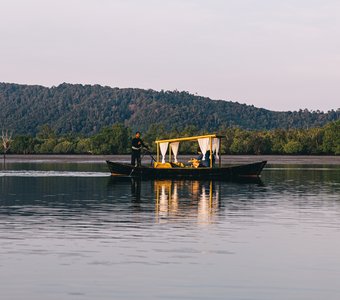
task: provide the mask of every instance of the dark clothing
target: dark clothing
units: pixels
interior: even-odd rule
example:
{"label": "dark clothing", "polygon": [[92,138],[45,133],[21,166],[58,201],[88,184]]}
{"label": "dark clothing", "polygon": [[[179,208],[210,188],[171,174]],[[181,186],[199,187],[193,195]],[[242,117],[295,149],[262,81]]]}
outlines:
{"label": "dark clothing", "polygon": [[144,143],[140,138],[136,138],[136,137],[132,139],[132,148],[131,161],[131,165],[136,166],[141,166],[141,153],[142,147],[144,147],[148,149],[148,146],[144,144]]}
{"label": "dark clothing", "polygon": [[[199,155],[198,160],[200,160],[200,166],[203,167],[210,167],[210,150],[208,150],[205,155],[205,160],[203,160],[203,155],[201,154]],[[215,162],[215,156],[213,152],[212,159],[212,165],[214,168]]]}
{"label": "dark clothing", "polygon": [[136,166],[141,166],[141,151],[132,150],[131,159],[131,165]]}
{"label": "dark clothing", "polygon": [[143,147],[148,148],[144,143],[142,140],[143,139],[137,138],[136,137],[132,139],[132,149],[135,150],[139,150],[139,152],[142,148]]}

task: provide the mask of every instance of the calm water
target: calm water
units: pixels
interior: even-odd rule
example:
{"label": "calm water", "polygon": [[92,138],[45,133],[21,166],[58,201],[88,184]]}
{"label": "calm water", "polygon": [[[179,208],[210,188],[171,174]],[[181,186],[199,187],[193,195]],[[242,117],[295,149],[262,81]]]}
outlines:
{"label": "calm water", "polygon": [[104,164],[63,164],[62,163],[10,163],[5,170],[0,170],[0,298],[5,299],[179,299],[335,299],[340,299],[340,166],[300,166],[296,165],[274,166],[263,171],[262,182],[244,183],[209,181],[150,181],[114,180],[109,177]]}

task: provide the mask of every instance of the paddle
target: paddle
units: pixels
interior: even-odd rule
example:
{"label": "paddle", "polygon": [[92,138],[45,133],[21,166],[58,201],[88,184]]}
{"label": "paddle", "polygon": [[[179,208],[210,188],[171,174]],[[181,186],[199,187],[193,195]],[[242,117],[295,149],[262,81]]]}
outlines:
{"label": "paddle", "polygon": [[142,158],[143,158],[145,154],[148,154],[151,158],[151,164],[150,162],[151,166],[153,161],[156,162],[156,160],[153,156],[151,152],[151,151],[146,148],[143,148],[144,152]]}
{"label": "paddle", "polygon": [[[153,156],[151,152],[146,148],[143,148],[143,154],[141,158],[141,160],[142,160],[145,154],[148,154],[151,158],[152,159],[150,164],[152,165],[152,161],[155,161],[156,163],[156,159]],[[136,165],[131,171],[131,173],[129,174],[129,178],[135,170],[136,169]]]}

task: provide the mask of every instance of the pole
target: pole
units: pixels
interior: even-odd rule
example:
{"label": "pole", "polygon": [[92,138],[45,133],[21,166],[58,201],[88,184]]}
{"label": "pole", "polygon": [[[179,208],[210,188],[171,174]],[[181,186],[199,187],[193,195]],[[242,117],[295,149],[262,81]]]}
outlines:
{"label": "pole", "polygon": [[221,155],[221,144],[222,140],[223,139],[219,138],[219,151],[218,149],[219,157],[219,167],[221,167],[222,158]]}
{"label": "pole", "polygon": [[209,140],[210,144],[210,167],[211,169],[213,165],[212,158],[212,139],[210,136]]}

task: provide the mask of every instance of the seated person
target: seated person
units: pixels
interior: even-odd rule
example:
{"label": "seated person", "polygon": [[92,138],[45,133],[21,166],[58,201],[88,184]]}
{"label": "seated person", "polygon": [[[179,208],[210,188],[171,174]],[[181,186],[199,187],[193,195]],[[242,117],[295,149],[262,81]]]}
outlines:
{"label": "seated person", "polygon": [[193,158],[187,162],[190,162],[190,164],[191,162],[190,167],[198,168],[200,165],[200,161],[198,159]]}
{"label": "seated person", "polygon": [[[200,167],[210,167],[210,150],[208,150],[205,155],[205,159],[203,161],[203,155],[200,151],[198,152],[199,154],[198,158],[197,158],[200,162]],[[215,156],[213,153],[212,158],[212,165],[214,168],[215,162]]]}

